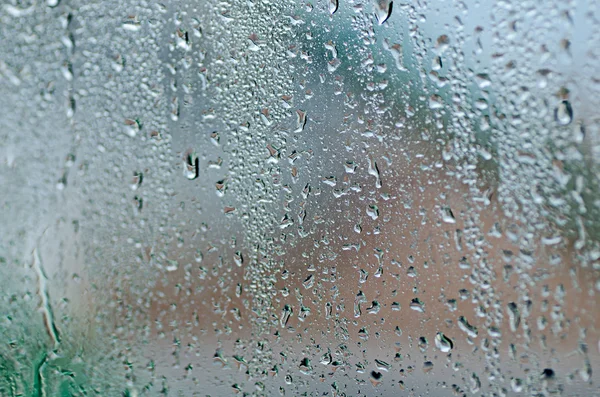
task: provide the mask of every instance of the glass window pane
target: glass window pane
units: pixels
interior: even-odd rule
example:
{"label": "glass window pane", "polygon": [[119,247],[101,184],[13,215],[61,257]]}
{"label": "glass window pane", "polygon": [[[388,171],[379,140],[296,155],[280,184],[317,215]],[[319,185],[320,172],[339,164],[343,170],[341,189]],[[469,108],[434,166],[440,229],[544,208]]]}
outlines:
{"label": "glass window pane", "polygon": [[600,28],[598,2],[523,2],[346,0],[282,1],[129,1],[6,0],[0,7],[0,297],[0,395],[13,396],[216,396],[529,395],[597,395],[600,391],[594,372],[600,364],[600,137],[598,65]]}

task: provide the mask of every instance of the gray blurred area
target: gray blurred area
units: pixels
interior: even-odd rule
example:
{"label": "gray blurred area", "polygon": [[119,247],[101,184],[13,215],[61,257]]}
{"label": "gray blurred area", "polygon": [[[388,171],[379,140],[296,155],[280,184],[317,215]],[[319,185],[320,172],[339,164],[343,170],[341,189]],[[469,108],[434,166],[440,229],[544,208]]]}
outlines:
{"label": "gray blurred area", "polygon": [[593,396],[600,393],[596,373],[600,364],[600,170],[598,6],[595,2],[390,2],[386,0],[274,2],[268,0],[135,2],[125,1],[4,0],[0,12],[0,396],[398,396],[530,396]]}

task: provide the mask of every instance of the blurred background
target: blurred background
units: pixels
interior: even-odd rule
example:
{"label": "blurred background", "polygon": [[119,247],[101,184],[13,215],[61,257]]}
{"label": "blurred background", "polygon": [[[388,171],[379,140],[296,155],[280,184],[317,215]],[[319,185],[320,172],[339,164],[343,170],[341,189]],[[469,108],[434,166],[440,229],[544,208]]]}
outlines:
{"label": "blurred background", "polygon": [[141,1],[4,0],[0,11],[0,396],[260,396],[535,395],[593,396],[600,393],[596,372],[600,363],[600,134],[599,5],[593,1],[568,2],[390,1]]}

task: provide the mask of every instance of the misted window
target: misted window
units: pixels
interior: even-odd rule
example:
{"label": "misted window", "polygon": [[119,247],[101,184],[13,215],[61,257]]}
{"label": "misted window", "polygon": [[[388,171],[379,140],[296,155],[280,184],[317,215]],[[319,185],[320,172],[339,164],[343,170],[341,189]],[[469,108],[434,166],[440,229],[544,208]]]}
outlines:
{"label": "misted window", "polygon": [[512,396],[591,396],[600,394],[600,268],[600,5],[593,1],[558,1],[224,0],[149,1],[5,0],[0,6],[0,391],[1,396]]}

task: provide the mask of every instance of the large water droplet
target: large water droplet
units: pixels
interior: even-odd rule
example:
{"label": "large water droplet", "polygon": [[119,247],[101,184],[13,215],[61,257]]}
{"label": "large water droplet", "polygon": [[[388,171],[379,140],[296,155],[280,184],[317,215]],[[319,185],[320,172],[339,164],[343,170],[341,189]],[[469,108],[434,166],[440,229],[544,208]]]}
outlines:
{"label": "large water droplet", "polygon": [[379,25],[381,25],[387,21],[391,15],[393,7],[393,1],[387,0],[375,0],[374,7],[375,11],[375,15]]}
{"label": "large water droplet", "polygon": [[458,325],[460,329],[467,333],[470,337],[474,338],[478,336],[478,331],[476,327],[471,325],[466,319],[464,316],[460,316],[458,320]]}
{"label": "large water droplet", "polygon": [[509,324],[511,329],[514,333],[517,329],[520,323],[521,318],[519,310],[517,306],[514,302],[510,302],[507,306],[507,310],[509,318]]}
{"label": "large water droplet", "polygon": [[435,338],[435,343],[437,348],[441,351],[445,353],[449,352],[453,347],[453,343],[452,340],[440,332],[438,332]]}
{"label": "large water droplet", "polygon": [[418,298],[413,298],[409,306],[411,309],[421,313],[423,313],[425,312],[424,303]]}
{"label": "large water droplet", "polygon": [[191,149],[185,153],[183,161],[183,173],[186,178],[190,180],[197,179],[199,172],[199,164],[198,157],[195,151]]}
{"label": "large water droplet", "polygon": [[332,16],[338,9],[339,3],[338,5],[338,0],[329,0],[328,3],[329,14],[330,13]]}
{"label": "large water droplet", "polygon": [[573,118],[573,111],[570,102],[564,99],[558,106],[555,110],[554,114],[556,122],[561,125],[565,126],[571,123]]}

